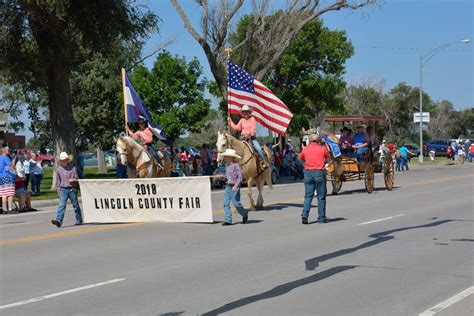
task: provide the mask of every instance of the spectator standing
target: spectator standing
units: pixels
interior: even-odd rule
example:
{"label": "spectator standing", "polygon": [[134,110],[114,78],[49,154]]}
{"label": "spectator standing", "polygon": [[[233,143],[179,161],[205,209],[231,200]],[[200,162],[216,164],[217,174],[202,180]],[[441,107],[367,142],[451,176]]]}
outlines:
{"label": "spectator standing", "polygon": [[402,163],[401,153],[399,148],[396,148],[395,153],[396,167],[396,171],[401,171],[401,167]]}
{"label": "spectator standing", "polygon": [[310,136],[310,144],[302,150],[299,159],[304,162],[304,179],[305,191],[303,211],[301,215],[302,219],[302,224],[308,224],[308,218],[315,191],[317,192],[318,200],[318,223],[327,223],[328,221],[326,217],[326,195],[327,191],[326,182],[326,169],[325,165],[326,161],[330,156],[326,147],[320,143],[320,136],[313,132]]}
{"label": "spectator standing", "polygon": [[14,209],[13,198],[15,194],[15,187],[16,173],[12,167],[12,162],[9,156],[9,147],[5,146],[7,147],[2,147],[0,158],[0,195],[2,199],[2,206],[4,212],[13,212],[18,210]]}
{"label": "spectator standing", "polygon": [[404,171],[404,168],[407,172],[409,170],[408,163],[408,154],[413,154],[413,153],[409,151],[407,147],[404,145],[403,144],[400,148],[401,160],[401,171]]}
{"label": "spectator standing", "polygon": [[37,161],[37,156],[36,152],[31,154],[31,158],[29,161],[30,171],[30,175],[32,186],[32,195],[38,195],[41,193],[40,188],[41,182],[43,178],[43,169],[40,161]]}
{"label": "spectator standing", "polygon": [[200,151],[200,156],[202,164],[203,170],[203,174],[206,175],[210,175],[211,173],[211,158],[210,153],[208,149],[208,145],[207,144],[203,144]]}
{"label": "spectator standing", "polygon": [[59,197],[59,206],[56,215],[56,219],[51,220],[52,224],[60,228],[62,225],[66,209],[67,200],[70,200],[74,208],[76,220],[76,225],[82,225],[82,217],[77,195],[77,181],[78,177],[76,168],[70,163],[71,157],[65,152],[61,152],[59,159],[60,159],[60,164],[58,167],[56,174],[56,183],[55,185],[58,191]]}
{"label": "spectator standing", "polygon": [[76,150],[77,156],[77,171],[79,179],[84,179],[84,164],[85,166],[84,159],[85,159],[83,151],[83,146],[77,146]]}
{"label": "spectator standing", "polygon": [[281,170],[282,164],[283,166],[283,161],[281,153],[279,148],[278,145],[275,149],[274,154],[274,165],[277,171],[279,177],[282,175]]}
{"label": "spectator standing", "polygon": [[469,148],[467,156],[470,163],[471,161],[472,163],[472,159],[474,158],[474,143],[471,143]]}
{"label": "spectator standing", "polygon": [[30,183],[31,178],[30,171],[29,155],[25,155],[25,160],[23,163],[24,170],[25,174],[25,180],[24,185],[25,183],[25,189],[28,190],[28,187]]}
{"label": "spectator standing", "polygon": [[248,217],[248,212],[242,205],[240,201],[240,185],[243,180],[243,176],[242,171],[239,165],[234,159],[241,159],[241,157],[236,154],[235,150],[231,149],[226,149],[222,155],[226,163],[226,173],[225,177],[227,180],[226,186],[224,194],[224,214],[225,220],[222,226],[227,226],[232,225],[232,211],[230,207],[231,201],[234,206],[242,217],[242,222],[243,224],[247,223]]}

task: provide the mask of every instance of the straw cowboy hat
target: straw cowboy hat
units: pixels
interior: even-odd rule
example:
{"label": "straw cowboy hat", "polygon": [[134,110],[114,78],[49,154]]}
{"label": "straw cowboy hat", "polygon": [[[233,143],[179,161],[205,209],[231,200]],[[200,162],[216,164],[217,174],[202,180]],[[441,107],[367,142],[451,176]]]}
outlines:
{"label": "straw cowboy hat", "polygon": [[368,126],[365,124],[360,124],[355,127],[357,128],[364,128],[364,129]]}
{"label": "straw cowboy hat", "polygon": [[251,113],[252,111],[253,113],[252,107],[251,109],[248,105],[244,105],[240,110],[240,112],[242,112],[247,111]]}
{"label": "straw cowboy hat", "polygon": [[62,161],[67,159],[71,161],[72,161],[73,156],[71,155],[69,155],[65,152],[61,152],[59,158]]}
{"label": "straw cowboy hat", "polygon": [[223,157],[231,157],[239,159],[241,159],[241,157],[237,155],[235,150],[229,148],[227,149],[222,154]]}

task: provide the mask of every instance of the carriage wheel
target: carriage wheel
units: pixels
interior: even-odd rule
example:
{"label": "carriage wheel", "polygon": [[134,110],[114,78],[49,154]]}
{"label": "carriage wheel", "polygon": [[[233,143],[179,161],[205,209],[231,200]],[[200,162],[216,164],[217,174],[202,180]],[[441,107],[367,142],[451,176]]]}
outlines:
{"label": "carriage wheel", "polygon": [[337,176],[334,172],[332,175],[333,179],[331,182],[332,182],[332,195],[337,195],[337,193],[341,190],[342,184],[342,177]]}
{"label": "carriage wheel", "polygon": [[385,161],[384,174],[384,178],[386,189],[390,191],[393,189],[394,185],[394,173],[395,173],[393,161],[392,157],[390,154],[386,157]]}
{"label": "carriage wheel", "polygon": [[364,179],[365,181],[365,185],[366,189],[369,194],[373,192],[374,188],[374,169],[372,165],[371,164],[367,164],[365,168],[365,175]]}

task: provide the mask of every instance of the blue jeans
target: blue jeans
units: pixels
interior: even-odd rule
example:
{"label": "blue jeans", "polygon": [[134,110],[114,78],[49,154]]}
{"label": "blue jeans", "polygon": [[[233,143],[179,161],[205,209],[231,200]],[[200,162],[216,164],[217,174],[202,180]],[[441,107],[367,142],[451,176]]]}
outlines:
{"label": "blue jeans", "polygon": [[409,170],[408,165],[408,158],[406,157],[401,157],[402,160],[401,171],[405,171],[404,170],[405,167],[407,171]]}
{"label": "blue jeans", "polygon": [[237,208],[238,213],[243,217],[248,215],[248,211],[243,207],[240,201],[240,186],[237,191],[238,192],[233,192],[232,190],[232,186],[226,186],[224,194],[224,214],[225,222],[232,223],[232,212],[230,206],[231,200],[236,210]]}
{"label": "blue jeans", "polygon": [[469,159],[469,162],[473,162],[472,161],[474,157],[474,153],[468,153],[467,158],[468,161]]}
{"label": "blue jeans", "polygon": [[322,221],[326,220],[326,195],[327,191],[326,180],[326,170],[305,170],[304,174],[305,196],[303,210],[301,216],[307,218],[309,214],[311,207],[315,191],[317,192],[318,204],[318,221]]}
{"label": "blue jeans", "polygon": [[118,179],[127,178],[128,178],[128,173],[127,175],[128,169],[127,171],[127,166],[126,166],[122,164],[118,164],[117,162],[116,169],[116,176]]}
{"label": "blue jeans", "polygon": [[81,211],[78,200],[77,194],[75,190],[71,188],[60,188],[59,195],[59,201],[60,201],[56,216],[56,220],[62,224],[64,217],[66,209],[67,200],[69,199],[71,202],[73,206],[75,214],[76,219],[76,223],[82,223],[82,218]]}
{"label": "blue jeans", "polygon": [[31,174],[30,176],[32,191],[33,194],[40,194],[40,189],[41,181],[43,177],[41,174]]}
{"label": "blue jeans", "polygon": [[363,162],[365,158],[365,154],[367,153],[368,149],[368,147],[364,147],[356,149],[356,155],[358,162]]}
{"label": "blue jeans", "polygon": [[161,158],[158,154],[156,149],[150,144],[147,144],[147,147],[152,156],[155,158],[158,163],[161,163]]}
{"label": "blue jeans", "polygon": [[401,157],[396,157],[396,171],[401,171],[402,159]]}
{"label": "blue jeans", "polygon": [[261,158],[265,159],[266,156],[261,146],[256,138],[253,138],[251,139],[253,146],[260,156]]}

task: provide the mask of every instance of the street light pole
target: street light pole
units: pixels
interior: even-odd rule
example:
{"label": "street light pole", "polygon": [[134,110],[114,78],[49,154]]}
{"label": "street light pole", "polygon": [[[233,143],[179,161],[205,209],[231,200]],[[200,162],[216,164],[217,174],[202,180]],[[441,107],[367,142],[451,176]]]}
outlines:
{"label": "street light pole", "polygon": [[420,147],[420,152],[419,159],[420,163],[423,163],[423,131],[422,133],[423,125],[423,93],[422,84],[423,68],[426,63],[435,55],[449,46],[453,44],[462,43],[466,44],[470,42],[470,39],[464,39],[462,40],[448,43],[437,47],[431,50],[426,54],[420,56],[420,87],[419,85],[420,95],[419,107],[420,115],[419,129]]}
{"label": "street light pole", "polygon": [[420,113],[419,132],[420,149],[419,154],[419,163],[423,163],[424,156],[423,149],[423,136],[422,129],[423,125],[422,121],[423,101],[423,95],[422,80],[423,62],[423,58],[424,57],[420,56],[420,88],[419,86],[420,104],[419,109]]}

